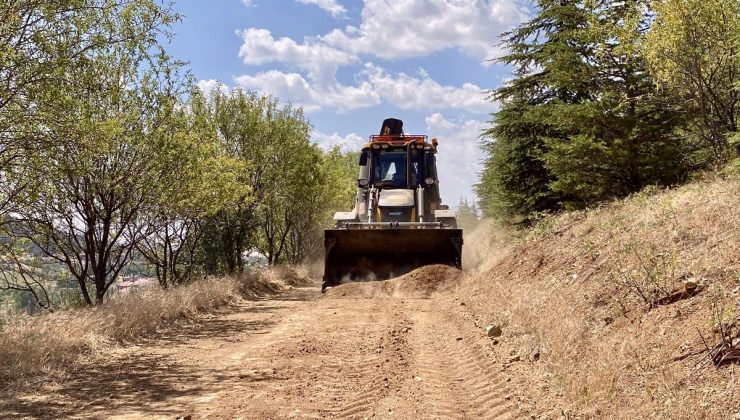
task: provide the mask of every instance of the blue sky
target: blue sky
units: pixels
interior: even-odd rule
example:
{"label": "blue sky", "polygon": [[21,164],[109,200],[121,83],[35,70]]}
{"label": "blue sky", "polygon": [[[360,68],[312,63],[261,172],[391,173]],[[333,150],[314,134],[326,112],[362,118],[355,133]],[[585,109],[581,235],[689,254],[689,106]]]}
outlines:
{"label": "blue sky", "polygon": [[509,77],[510,70],[489,61],[502,53],[497,46],[499,34],[528,18],[527,4],[511,0],[180,0],[175,2],[175,9],[184,19],[172,27],[175,34],[168,48],[174,57],[190,62],[190,68],[204,90],[215,88],[230,89],[238,86],[276,96],[283,103],[290,102],[303,107],[313,127],[312,140],[327,148],[338,145],[347,150],[357,150],[369,135],[377,133],[384,117],[402,118],[406,134],[427,134],[440,140],[438,159],[442,200],[453,206],[463,197],[474,200],[472,185],[476,183],[482,156],[478,148],[480,131],[489,126],[490,114],[497,106],[486,99],[486,90],[498,87]]}

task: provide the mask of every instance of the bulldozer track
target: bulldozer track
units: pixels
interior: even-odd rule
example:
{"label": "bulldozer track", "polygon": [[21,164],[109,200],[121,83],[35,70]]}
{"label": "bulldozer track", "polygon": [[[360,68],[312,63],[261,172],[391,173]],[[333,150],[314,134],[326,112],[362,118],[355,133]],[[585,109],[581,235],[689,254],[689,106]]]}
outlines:
{"label": "bulldozer track", "polygon": [[370,298],[324,298],[316,287],[297,290],[271,300],[244,304],[232,313],[214,315],[180,330],[167,333],[145,344],[122,349],[112,362],[94,375],[84,371],[64,385],[48,390],[36,405],[10,403],[0,416],[55,417],[79,416],[79,389],[89,390],[83,396],[86,416],[109,417],[193,416],[199,418],[491,418],[518,418],[521,414],[510,394],[506,375],[487,349],[480,331],[458,315],[446,312],[434,299]]}
{"label": "bulldozer track", "polygon": [[515,406],[505,399],[509,391],[504,385],[506,380],[491,363],[490,357],[481,353],[476,345],[469,345],[476,342],[479,337],[466,332],[466,328],[456,322],[456,317],[441,312],[429,302],[425,311],[415,314],[424,321],[419,322],[428,331],[423,331],[421,340],[417,347],[420,355],[418,362],[428,379],[428,399],[435,402],[436,416],[440,418],[503,418],[516,417],[517,412]]}
{"label": "bulldozer track", "polygon": [[[370,345],[365,345],[365,352],[356,356],[355,363],[351,363],[354,372],[348,379],[359,385],[354,391],[348,400],[335,409],[336,416],[343,418],[363,418],[365,414],[371,412],[376,402],[380,400],[389,392],[385,385],[387,376],[388,366],[395,350],[389,348],[388,335],[384,333],[392,326],[392,320],[389,308],[383,304],[383,308],[374,308],[368,324],[359,337],[369,339]],[[367,330],[371,328],[372,332]]]}

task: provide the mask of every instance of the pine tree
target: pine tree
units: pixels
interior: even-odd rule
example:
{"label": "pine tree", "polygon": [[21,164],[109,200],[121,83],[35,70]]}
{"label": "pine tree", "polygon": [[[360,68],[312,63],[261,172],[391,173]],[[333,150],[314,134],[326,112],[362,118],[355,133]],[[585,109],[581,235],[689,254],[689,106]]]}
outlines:
{"label": "pine tree", "polygon": [[598,2],[584,2],[584,12],[588,13],[588,25],[579,31],[582,35],[578,37],[588,48],[580,48],[589,53],[583,57],[591,70],[580,84],[588,89],[589,95],[578,103],[552,103],[549,114],[552,122],[571,134],[565,138],[552,138],[547,141],[549,152],[545,158],[546,164],[556,178],[550,186],[568,196],[571,205],[584,206],[601,199],[623,196],[652,184],[666,185],[680,181],[687,169],[682,154],[683,144],[674,134],[683,117],[676,110],[671,98],[656,89],[654,82],[647,71],[639,49],[649,25],[647,7],[644,1],[615,2],[603,0]]}
{"label": "pine tree", "polygon": [[477,209],[474,202],[472,204],[468,202],[467,198],[461,198],[458,206],[457,217],[459,227],[465,230],[472,230],[478,225],[479,221],[479,217]]}
{"label": "pine tree", "polygon": [[530,215],[535,212],[558,210],[563,207],[581,207],[606,198],[623,196],[652,184],[666,185],[680,181],[688,169],[682,154],[683,144],[674,134],[682,119],[670,98],[658,90],[646,70],[639,48],[649,23],[646,4],[640,1],[619,2],[602,1],[540,0],[537,16],[504,36],[504,44],[510,53],[498,61],[515,67],[513,80],[492,93],[492,99],[501,102],[501,110],[493,115],[493,124],[483,145],[488,154],[477,190],[488,215],[509,217]]}
{"label": "pine tree", "polygon": [[589,88],[581,83],[589,78],[592,70],[582,57],[591,52],[572,47],[582,45],[582,28],[588,23],[588,16],[578,6],[578,2],[543,0],[539,3],[539,13],[534,19],[503,35],[503,44],[510,53],[498,59],[499,63],[514,66],[514,78],[504,86],[492,92],[491,99],[501,103],[501,109],[493,115],[492,127],[486,132],[483,148],[487,153],[480,183],[476,187],[485,216],[511,219],[528,216],[532,213],[559,209],[564,196],[550,187],[556,179],[553,173],[546,165],[545,157],[549,151],[546,139],[566,139],[568,135],[567,127],[555,125],[550,116],[550,104],[577,104],[589,97]]}

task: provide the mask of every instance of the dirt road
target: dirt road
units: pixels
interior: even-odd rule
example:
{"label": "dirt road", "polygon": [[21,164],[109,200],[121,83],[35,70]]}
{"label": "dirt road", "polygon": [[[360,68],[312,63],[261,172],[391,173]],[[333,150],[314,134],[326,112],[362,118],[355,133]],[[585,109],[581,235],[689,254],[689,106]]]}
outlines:
{"label": "dirt road", "polygon": [[452,311],[434,299],[387,297],[370,298],[322,295],[317,287],[295,289],[262,301],[248,302],[138,345],[123,347],[113,358],[109,366],[76,373],[74,379],[34,397],[13,403],[19,416],[128,418],[132,417],[255,418],[519,418],[533,414],[528,410],[522,411],[521,401],[511,389],[506,364],[493,354],[491,342],[463,311]]}

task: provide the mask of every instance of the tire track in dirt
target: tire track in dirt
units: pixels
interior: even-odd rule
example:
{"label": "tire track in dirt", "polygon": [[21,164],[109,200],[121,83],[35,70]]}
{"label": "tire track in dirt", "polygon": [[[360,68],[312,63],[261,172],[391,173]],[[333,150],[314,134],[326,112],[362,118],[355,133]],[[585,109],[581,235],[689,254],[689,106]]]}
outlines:
{"label": "tire track in dirt", "polygon": [[517,418],[518,411],[514,404],[506,399],[509,393],[505,378],[487,355],[480,351],[480,347],[475,341],[481,337],[458,323],[454,315],[442,313],[433,301],[427,301],[412,317],[418,327],[414,335],[414,348],[418,355],[417,361],[418,371],[422,373],[423,391],[431,411],[431,415],[442,418]]}
{"label": "tire track in dirt", "polygon": [[304,342],[321,343],[314,348],[304,351],[299,347],[286,342],[280,356],[291,360],[294,381],[288,385],[287,393],[299,396],[315,403],[312,407],[303,406],[299,413],[279,413],[283,416],[296,414],[302,417],[352,417],[367,411],[374,401],[381,398],[381,391],[376,385],[382,381],[382,373],[378,368],[380,355],[373,352],[382,343],[383,335],[391,322],[386,306],[380,301],[363,299],[352,302],[343,302],[319,301],[314,311],[302,314],[299,325],[311,326],[301,335]]}
{"label": "tire track in dirt", "polygon": [[[341,378],[336,378],[338,384],[344,384],[345,389],[348,384],[356,384],[356,388],[352,389],[348,400],[340,400],[342,407],[331,410],[333,414],[340,417],[351,417],[356,416],[367,411],[372,403],[381,397],[381,390],[379,384],[382,379],[382,372],[378,368],[381,356],[367,345],[359,348],[354,348],[354,354],[346,355],[343,361],[346,367],[350,368],[350,373]],[[383,308],[377,300],[371,308],[367,321],[362,324],[358,337],[362,340],[370,338],[372,343],[381,346],[382,342],[382,331],[388,326],[387,308]],[[352,348],[350,345],[344,348]]]}
{"label": "tire track in dirt", "polygon": [[403,388],[403,378],[407,376],[408,360],[411,356],[404,331],[408,331],[409,325],[405,310],[398,305],[398,301],[387,299],[375,299],[379,302],[383,302],[381,310],[373,323],[378,329],[379,334],[376,340],[371,343],[373,347],[370,351],[360,355],[361,360],[358,364],[359,371],[357,375],[352,378],[358,386],[350,399],[334,413],[340,418],[363,418],[373,415],[386,414],[386,405],[391,413],[393,409],[386,402],[394,399]]}
{"label": "tire track in dirt", "polygon": [[464,402],[465,389],[463,382],[459,381],[455,370],[456,363],[453,349],[451,349],[448,336],[439,334],[438,327],[431,323],[423,309],[415,314],[417,328],[413,335],[414,349],[418,351],[418,357],[414,366],[418,371],[423,394],[430,410],[428,414],[434,418],[442,418],[465,417],[469,412]]}
{"label": "tire track in dirt", "polygon": [[[500,364],[492,356],[489,341],[469,319],[435,299],[388,297],[335,299],[321,296],[317,289],[307,288],[255,303],[246,303],[231,312],[210,317],[202,322],[162,336],[143,345],[121,350],[121,361],[141,360],[148,355],[160,369],[152,373],[143,367],[133,371],[121,365],[110,366],[110,370],[118,370],[130,385],[115,377],[121,392],[112,399],[103,396],[94,400],[89,416],[130,418],[192,415],[197,418],[427,418],[496,418],[519,417],[521,413],[510,398],[509,384]],[[56,417],[67,417],[77,411],[70,398],[69,407],[59,407]],[[45,398],[52,400],[73,393],[74,387],[49,393]],[[91,387],[91,378],[79,378],[75,386]]]}

